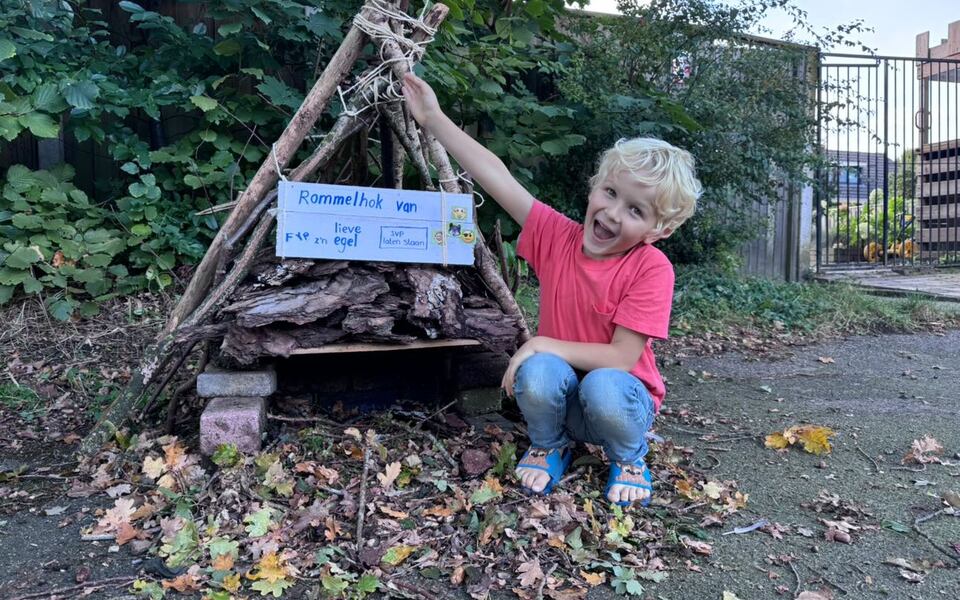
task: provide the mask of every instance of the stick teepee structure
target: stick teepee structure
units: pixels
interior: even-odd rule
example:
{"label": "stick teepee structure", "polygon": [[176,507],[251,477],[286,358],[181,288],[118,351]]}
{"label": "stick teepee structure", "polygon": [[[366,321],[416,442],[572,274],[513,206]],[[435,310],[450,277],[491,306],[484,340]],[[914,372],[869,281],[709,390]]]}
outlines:
{"label": "stick teepee structure", "polygon": [[[292,181],[314,181],[323,176],[351,139],[364,136],[379,120],[393,146],[391,161],[384,161],[383,170],[400,187],[405,159],[411,161],[425,189],[435,190],[429,166],[433,165],[445,193],[472,193],[468,178],[456,176],[445,149],[405,113],[400,92],[402,77],[419,61],[449,9],[438,3],[418,19],[406,14],[406,0],[368,0],[354,19],[348,34],[244,191],[240,193],[157,340],[145,352],[139,368],[122,394],[108,407],[81,447],[86,454],[98,449],[128,417],[158,397],[200,341],[222,339],[221,349],[243,364],[265,355],[287,355],[295,345],[320,345],[344,338],[393,342],[410,341],[412,329],[418,328],[430,337],[474,337],[493,349],[509,350],[529,338],[528,328],[494,257],[481,238],[476,244],[474,268],[449,269],[426,265],[351,264],[346,262],[297,259],[280,261],[267,242],[274,225],[275,211],[269,209],[275,200],[277,182],[337,91],[347,106],[307,159],[287,172]],[[374,42],[380,58],[344,92],[340,88],[368,42]],[[408,329],[397,331],[400,320]]]}

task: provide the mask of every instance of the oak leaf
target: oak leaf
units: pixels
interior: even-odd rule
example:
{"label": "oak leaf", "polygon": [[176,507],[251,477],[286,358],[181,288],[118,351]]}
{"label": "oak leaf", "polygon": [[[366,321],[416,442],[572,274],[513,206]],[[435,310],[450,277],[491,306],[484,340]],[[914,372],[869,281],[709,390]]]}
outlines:
{"label": "oak leaf", "polygon": [[522,587],[530,587],[538,581],[545,577],[538,559],[534,558],[519,565],[517,572],[520,576],[519,580]]}
{"label": "oak leaf", "polygon": [[938,463],[942,461],[935,455],[943,453],[944,447],[933,437],[928,435],[919,440],[914,440],[908,453],[902,460],[902,464],[913,463],[925,464],[932,463]]}
{"label": "oak leaf", "polygon": [[377,478],[380,482],[383,489],[387,490],[392,487],[393,483],[400,474],[402,465],[399,461],[397,461],[386,465],[384,473],[378,473]]}
{"label": "oak leaf", "polygon": [[229,553],[225,554],[220,554],[214,558],[211,564],[211,568],[215,571],[230,571],[234,565],[234,557]]}
{"label": "oak leaf", "polygon": [[161,582],[164,589],[173,589],[181,593],[189,593],[199,591],[200,588],[199,579],[196,575],[189,573],[185,573],[175,578],[168,580],[164,580]]}

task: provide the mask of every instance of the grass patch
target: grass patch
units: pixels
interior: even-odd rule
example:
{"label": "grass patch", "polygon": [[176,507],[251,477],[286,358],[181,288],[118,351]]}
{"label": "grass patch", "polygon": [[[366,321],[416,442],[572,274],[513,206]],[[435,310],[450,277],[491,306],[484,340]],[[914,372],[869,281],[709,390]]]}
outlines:
{"label": "grass patch", "polygon": [[846,284],[789,283],[735,275],[704,267],[678,268],[672,321],[673,333],[681,335],[723,331],[733,327],[754,327],[762,329],[784,329],[808,333],[843,334],[917,331],[934,327],[960,325],[959,312],[919,296],[899,297],[880,297]]}
{"label": "grass patch", "polygon": [[28,387],[20,385],[0,383],[0,407],[19,413],[21,417],[27,420],[31,420],[41,412],[42,401],[38,394]]}

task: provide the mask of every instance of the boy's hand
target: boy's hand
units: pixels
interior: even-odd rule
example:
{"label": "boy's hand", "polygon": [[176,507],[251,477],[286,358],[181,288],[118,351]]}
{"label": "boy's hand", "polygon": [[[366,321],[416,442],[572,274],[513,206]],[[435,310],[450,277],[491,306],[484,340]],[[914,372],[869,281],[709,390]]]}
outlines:
{"label": "boy's hand", "polygon": [[435,115],[442,114],[436,95],[430,86],[424,80],[409,72],[405,74],[402,89],[406,104],[412,115],[419,124],[425,127],[429,127],[429,123]]}
{"label": "boy's hand", "polygon": [[543,352],[542,346],[546,338],[535,336],[522,345],[511,358],[500,385],[508,397],[513,397],[516,374],[519,367],[527,358],[538,352]]}

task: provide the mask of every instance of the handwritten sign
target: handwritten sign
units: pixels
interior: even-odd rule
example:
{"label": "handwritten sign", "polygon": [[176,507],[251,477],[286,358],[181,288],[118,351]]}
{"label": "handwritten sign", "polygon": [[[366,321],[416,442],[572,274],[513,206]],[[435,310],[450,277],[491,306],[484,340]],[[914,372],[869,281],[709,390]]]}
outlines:
{"label": "handwritten sign", "polygon": [[281,181],[279,185],[278,210],[277,256],[292,257],[468,265],[473,263],[477,229],[473,219],[473,203],[471,195]]}

